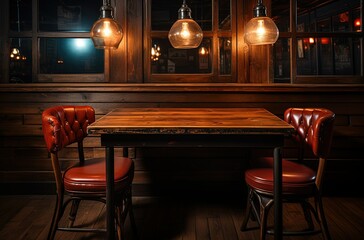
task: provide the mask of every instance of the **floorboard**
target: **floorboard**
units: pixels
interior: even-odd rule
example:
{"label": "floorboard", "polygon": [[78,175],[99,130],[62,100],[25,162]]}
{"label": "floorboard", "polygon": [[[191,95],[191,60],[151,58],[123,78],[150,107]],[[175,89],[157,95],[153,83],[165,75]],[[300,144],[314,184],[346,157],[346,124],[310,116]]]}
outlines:
{"label": "floorboard", "polygon": [[[171,240],[228,240],[259,239],[259,232],[254,222],[250,222],[248,226],[251,230],[240,232],[240,226],[243,216],[244,201],[237,200],[204,198],[161,197],[157,198],[143,197],[137,197],[133,199],[135,216],[138,229],[138,235],[140,240]],[[45,195],[26,195],[24,196],[0,196],[0,239],[33,240],[46,240],[55,202],[55,196]],[[333,240],[356,240],[363,239],[364,233],[364,198],[357,198],[327,197],[323,199],[329,227]],[[80,206],[75,225],[101,228],[105,227],[105,205],[97,202],[83,202]],[[292,204],[284,204],[284,228],[305,228],[305,223],[300,206]],[[105,234],[83,233],[74,233],[58,231],[55,239],[79,240],[77,239],[88,240],[105,239]],[[322,240],[321,234],[314,236],[294,237],[286,237],[283,239]],[[125,228],[126,239],[135,239],[131,231],[128,217]],[[269,225],[273,224],[273,213],[269,217]],[[63,219],[61,224],[66,224],[67,219]],[[274,239],[270,235],[266,239]]]}

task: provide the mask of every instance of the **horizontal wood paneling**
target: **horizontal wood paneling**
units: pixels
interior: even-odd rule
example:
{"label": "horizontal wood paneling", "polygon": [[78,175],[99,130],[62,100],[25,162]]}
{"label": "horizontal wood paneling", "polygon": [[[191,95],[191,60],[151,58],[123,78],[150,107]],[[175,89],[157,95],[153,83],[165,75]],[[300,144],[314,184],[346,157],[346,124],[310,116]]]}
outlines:
{"label": "horizontal wood paneling", "polygon": [[[343,185],[344,178],[349,186],[356,179],[352,175],[364,167],[364,158],[362,152],[364,144],[364,87],[360,85],[326,85],[285,85],[189,84],[172,85],[164,84],[98,84],[31,84],[29,85],[0,85],[0,185],[6,187],[4,193],[17,191],[9,188],[24,186],[26,192],[32,192],[29,186],[36,186],[35,192],[42,192],[41,185],[47,190],[54,180],[49,155],[46,150],[41,127],[41,114],[44,109],[57,105],[90,105],[94,107],[99,118],[113,109],[119,107],[258,107],[265,108],[281,117],[287,107],[327,107],[337,114],[335,133],[330,161],[327,179],[331,180],[326,189],[337,191],[335,184]],[[251,156],[272,154],[271,149],[196,149],[148,148],[146,149],[129,149],[130,156],[135,156],[135,183],[138,194],[153,194],[153,186],[163,185],[168,189],[174,186],[196,187],[207,186],[212,188],[217,184],[227,187],[243,185],[243,172],[249,165]],[[105,152],[97,135],[90,135],[84,143],[86,157],[103,157]],[[76,162],[77,152],[77,145],[73,144],[60,153],[61,165],[64,170],[68,165]],[[297,153],[292,144],[288,143],[283,155],[291,159]],[[116,150],[117,156],[122,156],[122,148]],[[349,164],[356,167],[350,170]]]}

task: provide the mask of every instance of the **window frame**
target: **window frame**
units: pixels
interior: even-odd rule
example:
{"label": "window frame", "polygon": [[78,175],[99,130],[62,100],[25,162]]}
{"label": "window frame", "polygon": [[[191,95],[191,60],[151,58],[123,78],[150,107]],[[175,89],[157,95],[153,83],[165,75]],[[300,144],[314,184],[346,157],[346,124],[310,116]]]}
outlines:
{"label": "window frame", "polygon": [[[6,42],[7,41],[12,38],[30,38],[32,42],[32,83],[46,83],[50,82],[55,83],[86,83],[109,82],[109,65],[110,61],[108,61],[110,55],[109,50],[104,50],[104,73],[86,74],[46,74],[40,73],[39,67],[40,63],[40,54],[39,43],[41,38],[85,38],[90,39],[90,32],[59,32],[39,31],[38,23],[39,7],[39,0],[32,0],[32,30],[18,32],[10,30],[9,26],[4,26]],[[9,83],[10,72],[9,71],[9,58],[4,57],[4,62],[3,64],[7,69],[1,82]],[[9,24],[9,19],[10,0],[5,1],[4,12],[6,11],[6,18],[5,23]],[[10,51],[9,44],[5,45],[5,53]],[[95,16],[95,22],[99,17]]]}
{"label": "window frame", "polygon": [[[204,38],[211,38],[212,54],[211,73],[201,73],[183,74],[169,73],[157,74],[151,72],[151,55],[150,51],[152,38],[168,38],[168,31],[152,31],[151,26],[151,16],[152,0],[144,0],[144,18],[143,25],[144,37],[143,41],[144,49],[144,82],[147,83],[214,83],[212,82],[221,83],[232,83],[237,81],[237,73],[236,69],[237,61],[237,41],[236,37],[237,25],[236,17],[237,13],[237,0],[230,0],[231,24],[231,30],[219,30],[218,23],[219,4],[218,0],[212,0],[212,31],[203,31]],[[230,37],[232,42],[231,53],[231,74],[224,75],[220,74],[219,37]]]}
{"label": "window frame", "polygon": [[[333,32],[332,30],[329,32],[297,32],[297,0],[289,0],[290,7],[290,21],[289,28],[292,29],[287,32],[281,32],[278,40],[284,38],[290,40],[290,83],[293,84],[345,84],[345,83],[349,84],[364,83],[364,58],[363,60],[364,53],[363,30],[363,25],[361,28],[362,32]],[[297,43],[299,39],[308,38],[310,37],[317,38],[327,37],[330,38],[359,38],[361,46],[361,58],[362,64],[360,72],[360,75],[301,75],[297,74],[297,53],[298,45]],[[361,20],[363,23],[363,1],[360,1],[361,6],[360,7],[362,12],[361,15]]]}

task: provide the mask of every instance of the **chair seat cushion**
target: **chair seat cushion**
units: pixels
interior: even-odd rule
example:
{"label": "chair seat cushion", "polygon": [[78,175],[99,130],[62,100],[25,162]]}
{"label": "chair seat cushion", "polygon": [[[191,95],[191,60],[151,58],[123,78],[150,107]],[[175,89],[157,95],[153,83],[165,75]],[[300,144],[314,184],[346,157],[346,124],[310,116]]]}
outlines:
{"label": "chair seat cushion", "polygon": [[[310,168],[304,165],[287,160],[282,160],[282,194],[287,195],[292,195],[290,194],[299,195],[310,195],[314,194],[316,185],[315,184],[316,177],[316,173]],[[245,172],[245,179],[247,184],[252,188],[259,191],[263,192],[267,194],[273,194],[273,187],[274,183],[273,174],[273,160],[266,159],[260,164],[263,168],[258,168],[250,169]]]}
{"label": "chair seat cushion", "polygon": [[[80,164],[72,167],[66,170],[64,174],[64,186],[66,191],[72,193],[91,193],[106,193],[106,166],[104,158],[95,158],[93,159],[85,160],[83,165]],[[114,162],[114,167],[115,191],[119,191],[123,189],[127,186],[132,182],[133,174],[133,161],[129,158],[115,157]]]}

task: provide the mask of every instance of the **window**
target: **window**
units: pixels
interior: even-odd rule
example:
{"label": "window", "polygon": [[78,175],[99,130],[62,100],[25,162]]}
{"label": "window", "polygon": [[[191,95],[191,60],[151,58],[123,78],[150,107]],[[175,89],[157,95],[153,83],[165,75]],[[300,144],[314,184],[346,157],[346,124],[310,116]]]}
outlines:
{"label": "window", "polygon": [[95,49],[89,36],[89,32],[93,24],[98,18],[100,14],[99,10],[102,5],[102,0],[9,0],[9,40],[10,44],[9,75],[9,83],[16,83],[47,82],[101,82],[105,81],[104,72],[104,51]]}
{"label": "window", "polygon": [[178,11],[184,1],[152,0],[146,1],[146,16],[150,16],[145,23],[146,49],[150,49],[147,53],[145,59],[145,70],[146,82],[217,82],[234,82],[236,77],[232,75],[236,67],[234,63],[236,47],[235,49],[236,40],[232,37],[236,27],[236,22],[232,18],[234,6],[237,1],[223,0],[214,1],[212,0],[202,0],[186,1],[186,3],[192,11],[192,18],[199,24],[203,31],[204,37],[202,42],[198,48],[192,49],[176,49],[171,46],[168,39],[168,33],[172,25],[177,19]]}
{"label": "window", "polygon": [[[275,20],[280,31],[280,38],[274,46],[273,52],[274,60],[274,82],[313,83],[351,83],[360,82],[363,76],[363,65],[361,57],[363,50],[362,17],[362,4],[360,0],[344,0],[322,1],[319,5],[317,1],[297,0],[284,1],[280,0],[272,0],[272,15]],[[290,15],[291,6],[295,6],[296,12]],[[296,16],[295,20],[290,18]],[[294,31],[290,31],[292,27]]]}

